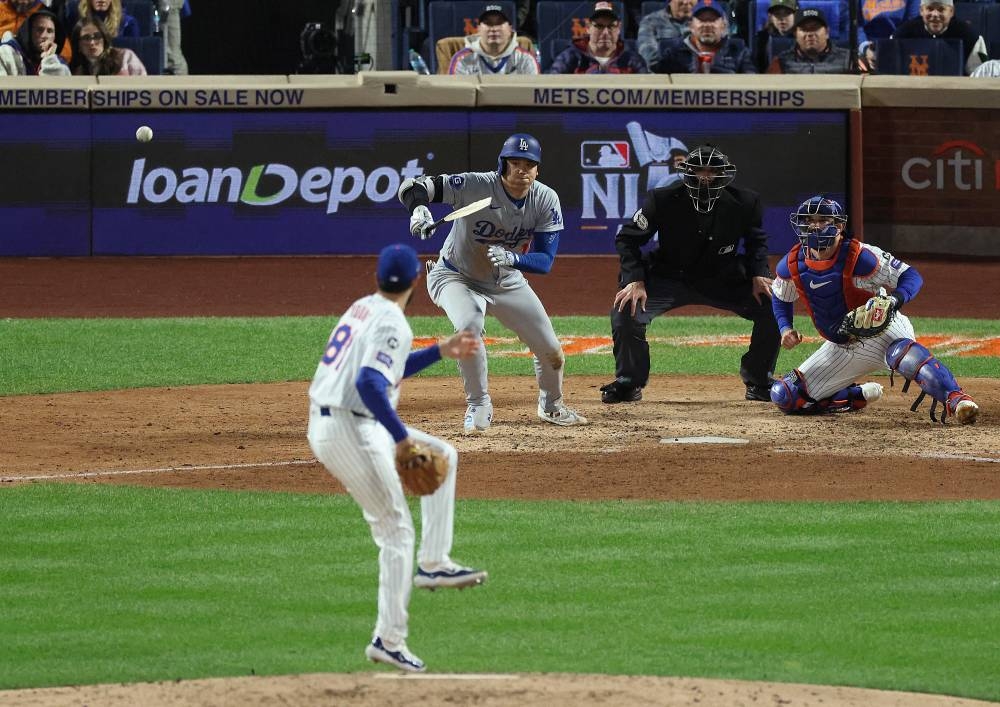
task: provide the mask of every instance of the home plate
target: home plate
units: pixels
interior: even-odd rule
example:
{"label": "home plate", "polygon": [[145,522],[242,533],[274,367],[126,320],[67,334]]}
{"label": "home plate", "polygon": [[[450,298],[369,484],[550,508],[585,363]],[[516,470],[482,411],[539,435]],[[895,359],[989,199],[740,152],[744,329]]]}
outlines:
{"label": "home plate", "polygon": [[746,444],[749,440],[745,439],[713,436],[695,436],[691,437],[667,437],[660,440],[660,444]]}

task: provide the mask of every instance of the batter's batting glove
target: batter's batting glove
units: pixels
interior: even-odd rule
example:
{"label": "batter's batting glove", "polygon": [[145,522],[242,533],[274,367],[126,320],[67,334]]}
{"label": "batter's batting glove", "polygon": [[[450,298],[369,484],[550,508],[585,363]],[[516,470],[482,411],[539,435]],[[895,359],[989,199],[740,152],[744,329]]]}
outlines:
{"label": "batter's batting glove", "polygon": [[410,231],[412,235],[423,240],[430,238],[433,234],[435,229],[433,215],[427,206],[422,205],[415,208],[412,213],[410,219]]}
{"label": "batter's batting glove", "polygon": [[499,266],[514,267],[518,261],[517,255],[507,250],[500,246],[493,245],[488,247],[487,252],[488,257],[494,266]]}

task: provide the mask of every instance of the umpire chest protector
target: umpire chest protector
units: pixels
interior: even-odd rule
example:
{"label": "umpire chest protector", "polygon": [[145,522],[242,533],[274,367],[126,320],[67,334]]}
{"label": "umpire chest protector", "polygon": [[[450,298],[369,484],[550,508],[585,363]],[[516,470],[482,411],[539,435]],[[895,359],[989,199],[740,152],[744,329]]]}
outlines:
{"label": "umpire chest protector", "polygon": [[675,277],[719,277],[725,279],[744,279],[750,274],[738,252],[740,239],[752,232],[756,198],[755,192],[730,186],[722,191],[712,210],[706,214],[700,214],[694,208],[687,190],[681,182],[653,190],[655,228],[659,235],[659,248],[651,254],[652,273]]}

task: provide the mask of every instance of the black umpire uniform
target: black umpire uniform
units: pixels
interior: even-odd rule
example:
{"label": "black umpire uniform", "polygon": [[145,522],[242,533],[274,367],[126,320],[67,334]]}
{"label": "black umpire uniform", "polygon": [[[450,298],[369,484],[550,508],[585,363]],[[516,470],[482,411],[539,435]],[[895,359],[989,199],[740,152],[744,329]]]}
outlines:
{"label": "black umpire uniform", "polygon": [[[750,348],[741,360],[740,375],[747,387],[746,399],[770,401],[769,390],[781,340],[768,295],[762,295],[760,304],[752,294],[752,276],[772,277],[767,259],[767,236],[762,227],[762,210],[758,193],[729,185],[720,191],[713,208],[705,214],[696,210],[685,184],[680,181],[648,192],[642,207],[616,236],[615,243],[621,262],[619,286],[643,280],[647,294],[645,312],[638,308],[634,317],[628,304],[620,311],[614,306],[611,315],[617,381],[602,388],[602,400],[610,403],[642,399],[640,389],[648,383],[650,360],[645,328],[655,317],[683,305],[698,304],[727,310],[753,322]],[[644,258],[641,248],[658,232],[659,247]]]}

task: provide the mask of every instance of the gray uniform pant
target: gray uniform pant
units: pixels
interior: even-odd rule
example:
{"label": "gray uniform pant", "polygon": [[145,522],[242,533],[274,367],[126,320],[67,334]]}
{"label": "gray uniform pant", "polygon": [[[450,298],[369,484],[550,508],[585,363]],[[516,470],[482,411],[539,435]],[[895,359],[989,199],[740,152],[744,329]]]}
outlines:
{"label": "gray uniform pant", "polygon": [[[540,300],[528,284],[514,290],[486,291],[460,273],[451,270],[440,262],[428,273],[427,282],[428,291],[433,302],[445,311],[456,331],[466,330],[483,337],[486,313],[493,315],[505,326],[514,332],[533,354],[536,378],[539,389],[539,403],[547,411],[553,411],[561,400],[564,356],[550,320]],[[488,390],[488,366],[485,346],[480,346],[476,355],[458,361],[468,404],[483,405],[491,402]]]}

